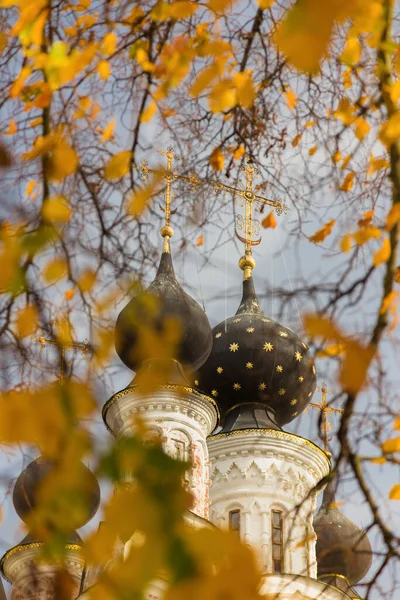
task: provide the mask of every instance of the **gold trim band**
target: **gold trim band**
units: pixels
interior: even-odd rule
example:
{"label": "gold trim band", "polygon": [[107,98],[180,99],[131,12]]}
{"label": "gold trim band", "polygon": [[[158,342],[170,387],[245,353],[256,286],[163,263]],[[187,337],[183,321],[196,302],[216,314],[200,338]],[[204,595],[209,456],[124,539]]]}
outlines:
{"label": "gold trim band", "polygon": [[284,439],[295,439],[299,441],[303,444],[312,448],[313,449],[318,451],[324,458],[328,459],[329,464],[331,464],[330,456],[326,453],[318,446],[309,440],[295,434],[290,433],[273,429],[262,428],[258,429],[249,429],[236,430],[229,432],[210,435],[207,437],[207,441],[226,438],[232,436],[238,435],[255,434],[261,435],[266,434],[270,435]]}
{"label": "gold trim band", "polygon": [[[37,549],[45,546],[45,542],[32,542],[25,544],[20,544],[12,548],[5,553],[2,557],[0,561],[0,571],[4,578],[8,583],[13,584],[7,577],[4,572],[4,565],[5,561],[16,553],[31,549]],[[63,547],[67,550],[76,551],[81,551],[82,547],[77,544],[67,544]]]}
{"label": "gold trim band", "polygon": [[[201,398],[215,407],[217,415],[217,423],[220,419],[220,413],[217,402],[212,398],[200,392],[194,388],[176,384],[163,384],[157,388],[157,390],[162,389],[177,391],[181,391],[193,394],[196,396]],[[133,391],[138,390],[139,386],[137,385],[131,385],[113,395],[105,404],[102,410],[102,418],[107,429],[112,435],[116,435],[114,433],[108,425],[106,421],[106,415],[108,410],[119,398],[123,397]]]}

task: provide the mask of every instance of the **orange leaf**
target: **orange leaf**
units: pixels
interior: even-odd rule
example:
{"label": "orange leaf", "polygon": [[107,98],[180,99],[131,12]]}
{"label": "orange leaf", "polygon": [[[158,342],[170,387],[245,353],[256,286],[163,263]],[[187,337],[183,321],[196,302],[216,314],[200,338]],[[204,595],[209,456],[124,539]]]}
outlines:
{"label": "orange leaf", "polygon": [[285,94],[286,101],[288,106],[291,110],[295,107],[297,103],[297,99],[296,95],[293,90],[289,88],[287,92]]}
{"label": "orange leaf", "polygon": [[391,291],[384,299],[382,303],[382,306],[380,310],[380,314],[384,314],[390,310],[391,309],[395,309],[395,304],[398,299],[399,295],[399,293],[395,291]]}
{"label": "orange leaf", "polygon": [[395,484],[391,489],[389,495],[389,499],[394,500],[400,500],[400,484]]}
{"label": "orange leaf", "polygon": [[18,129],[17,125],[14,119],[11,119],[7,130],[4,134],[5,135],[12,135],[16,133]]}
{"label": "orange leaf", "polygon": [[265,228],[276,228],[277,226],[277,222],[274,213],[271,211],[262,221],[261,223],[264,229]]}
{"label": "orange leaf", "polygon": [[400,452],[400,437],[396,437],[385,441],[382,445],[382,451],[386,454],[391,454],[396,452]]}
{"label": "orange leaf", "polygon": [[108,123],[104,129],[101,137],[101,141],[105,142],[113,138],[115,126],[116,124],[116,119],[114,119]]}
{"label": "orange leaf", "polygon": [[70,289],[65,291],[65,300],[68,301],[72,300],[74,297],[75,293],[75,289]]}
{"label": "orange leaf", "polygon": [[28,182],[26,186],[26,192],[25,192],[27,196],[31,196],[32,193],[37,184],[38,183],[34,180],[32,180]]}
{"label": "orange leaf", "polygon": [[374,254],[373,259],[373,265],[376,267],[380,266],[383,263],[387,262],[391,255],[391,247],[389,238],[385,238],[383,241],[381,248]]}
{"label": "orange leaf", "polygon": [[393,428],[396,430],[400,430],[400,416],[396,418],[394,422]]}
{"label": "orange leaf", "polygon": [[319,243],[325,240],[326,237],[331,233],[336,221],[335,220],[331,220],[328,222],[319,230],[312,236],[309,237],[309,240],[315,243]]}
{"label": "orange leaf", "polygon": [[340,248],[342,252],[348,252],[351,250],[352,244],[352,236],[351,234],[347,234],[341,238],[340,243]]}
{"label": "orange leaf", "polygon": [[35,306],[30,305],[18,311],[16,323],[18,337],[23,338],[34,333],[37,327],[38,319],[38,314],[37,310]]}
{"label": "orange leaf", "polygon": [[361,228],[353,234],[354,240],[358,246],[361,246],[367,242],[372,239],[379,239],[381,235],[380,229],[374,226],[368,225]]}
{"label": "orange leaf", "polygon": [[222,151],[220,147],[216,147],[213,151],[210,156],[209,162],[212,167],[215,171],[219,171],[223,169],[224,165],[224,156]]}
{"label": "orange leaf", "polygon": [[300,133],[293,138],[292,142],[291,142],[293,147],[296,147],[301,139],[302,138],[302,134]]}
{"label": "orange leaf", "polygon": [[396,202],[391,208],[388,214],[385,227],[386,231],[390,231],[392,230],[394,226],[398,224],[400,220],[400,204]]}
{"label": "orange leaf", "polygon": [[317,150],[317,146],[315,146],[311,147],[308,151],[308,154],[311,156],[315,154]]}
{"label": "orange leaf", "polygon": [[[354,182],[354,176],[355,176],[354,172],[349,172],[346,176],[343,182],[339,187],[339,190],[347,192],[351,190],[353,186]],[[343,164],[342,167],[343,169]]]}
{"label": "orange leaf", "polygon": [[107,60],[104,60],[100,61],[97,67],[97,71],[101,80],[105,80],[106,79],[110,76],[111,72],[111,68],[109,63]]}
{"label": "orange leaf", "polygon": [[358,221],[358,226],[360,227],[364,227],[370,224],[373,218],[374,214],[374,210],[373,209],[369,211],[368,211],[363,214],[363,218]]}
{"label": "orange leaf", "polygon": [[245,153],[245,149],[243,145],[241,145],[235,149],[233,155],[235,160],[238,160],[243,157]]}
{"label": "orange leaf", "polygon": [[204,236],[203,234],[199,236],[196,241],[196,246],[198,247],[203,245],[204,243]]}
{"label": "orange leaf", "polygon": [[96,274],[93,270],[89,269],[87,269],[82,272],[77,281],[78,286],[82,292],[89,292],[92,288],[96,280]]}
{"label": "orange leaf", "polygon": [[339,342],[343,341],[343,337],[341,333],[334,323],[328,319],[314,314],[307,314],[304,318],[304,326],[305,330],[309,336],[313,337],[321,337],[327,339],[336,340]]}
{"label": "orange leaf", "polygon": [[56,258],[46,264],[43,270],[43,276],[46,281],[52,283],[62,278],[67,274],[68,271],[67,262],[63,259]]}
{"label": "orange leaf", "polygon": [[148,122],[152,119],[155,114],[157,110],[157,106],[154,100],[152,100],[142,112],[140,117],[140,121],[143,122]]}
{"label": "orange leaf", "polygon": [[365,382],[368,370],[375,353],[375,349],[372,347],[366,347],[355,341],[351,340],[346,340],[346,353],[342,364],[340,376],[340,381],[344,389],[350,393],[356,393],[361,389]]}
{"label": "orange leaf", "polygon": [[336,151],[332,156],[332,160],[335,164],[339,162],[341,159],[341,155],[340,151]]}
{"label": "orange leaf", "polygon": [[128,173],[132,156],[132,151],[122,151],[113,156],[109,161],[105,167],[104,172],[104,177],[107,181],[111,181],[120,179]]}

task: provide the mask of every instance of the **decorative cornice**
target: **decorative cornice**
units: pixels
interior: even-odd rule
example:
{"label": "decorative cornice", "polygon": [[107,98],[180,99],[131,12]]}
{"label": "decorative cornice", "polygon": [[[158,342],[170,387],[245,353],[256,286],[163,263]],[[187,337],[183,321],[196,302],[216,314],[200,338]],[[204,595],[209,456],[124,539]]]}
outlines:
{"label": "decorative cornice", "polygon": [[[176,384],[163,384],[157,388],[156,392],[162,390],[178,391],[180,395],[191,394],[200,399],[212,405],[216,411],[217,417],[217,423],[220,418],[220,414],[218,406],[215,400],[209,396],[203,394],[194,388]],[[116,435],[109,426],[106,419],[108,410],[121,398],[133,392],[138,391],[139,386],[135,385],[127,386],[127,387],[113,395],[105,404],[102,410],[102,415],[104,423],[108,431],[113,435]],[[148,393],[147,395],[143,395],[143,397],[148,397]]]}
{"label": "decorative cornice", "polygon": [[[20,544],[12,548],[5,553],[0,560],[0,571],[5,580],[12,585],[12,582],[6,575],[4,570],[5,562],[10,558],[16,554],[23,551],[39,549],[45,546],[45,543],[41,542],[32,542],[25,544]],[[77,544],[65,544],[64,549],[70,551],[76,551],[80,552],[83,548]]]}
{"label": "decorative cornice", "polygon": [[326,453],[314,443],[309,440],[298,435],[272,429],[245,429],[241,430],[237,430],[229,432],[207,436],[207,442],[212,442],[215,440],[227,438],[240,435],[258,435],[262,436],[268,433],[268,437],[274,437],[293,441],[309,447],[315,450],[331,464],[330,456]]}

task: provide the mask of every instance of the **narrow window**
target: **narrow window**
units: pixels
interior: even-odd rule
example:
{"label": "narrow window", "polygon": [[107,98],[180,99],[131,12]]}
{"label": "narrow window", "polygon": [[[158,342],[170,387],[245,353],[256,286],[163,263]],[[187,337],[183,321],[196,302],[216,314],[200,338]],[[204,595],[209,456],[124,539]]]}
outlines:
{"label": "narrow window", "polygon": [[229,512],[229,530],[233,532],[238,535],[240,535],[240,510],[233,510]]}
{"label": "narrow window", "polygon": [[273,510],[272,513],[272,542],[273,564],[273,573],[283,573],[283,519],[281,511]]}

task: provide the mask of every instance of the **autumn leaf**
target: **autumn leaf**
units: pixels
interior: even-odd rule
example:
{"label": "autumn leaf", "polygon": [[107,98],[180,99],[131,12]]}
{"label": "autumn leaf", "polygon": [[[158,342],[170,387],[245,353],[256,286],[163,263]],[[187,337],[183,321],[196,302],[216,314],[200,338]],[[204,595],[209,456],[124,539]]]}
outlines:
{"label": "autumn leaf", "polygon": [[11,135],[15,134],[18,130],[17,124],[16,123],[14,119],[9,120],[9,124],[8,128],[4,133],[4,135]]}
{"label": "autumn leaf", "polygon": [[105,80],[108,79],[111,74],[111,68],[109,62],[106,60],[101,60],[98,65],[97,67],[97,71],[101,80]]}
{"label": "autumn leaf", "polygon": [[374,211],[372,208],[372,210],[365,212],[364,213],[362,219],[361,218],[358,222],[358,226],[361,227],[365,227],[369,225],[370,225],[374,215]]}
{"label": "autumn leaf", "polygon": [[344,180],[340,186],[339,185],[339,190],[347,192],[351,190],[353,186],[354,182],[355,173],[353,172],[349,172],[346,176]]}
{"label": "autumn leaf", "polygon": [[58,195],[60,196],[51,196],[45,199],[43,203],[42,210],[42,215],[45,220],[51,223],[67,223],[70,219],[72,212],[68,200],[64,196]]}
{"label": "autumn leaf", "polygon": [[297,97],[293,90],[290,88],[285,92],[285,96],[288,107],[292,110],[296,106],[297,102]]}
{"label": "autumn leaf", "polygon": [[273,229],[277,227],[277,222],[274,213],[271,211],[262,221],[261,223],[263,228],[271,228]]}
{"label": "autumn leaf", "polygon": [[32,180],[27,183],[25,192],[28,197],[31,196],[34,190],[37,185],[37,181],[33,180]]}
{"label": "autumn leaf", "polygon": [[101,141],[104,142],[108,141],[113,138],[114,134],[114,131],[116,123],[116,119],[114,119],[108,123],[102,132]]}
{"label": "autumn leaf", "polygon": [[237,104],[237,97],[236,90],[232,81],[230,78],[225,78],[213,87],[208,97],[209,104],[211,112],[223,112],[232,108]]}
{"label": "autumn leaf", "polygon": [[391,208],[388,214],[386,221],[385,227],[386,231],[390,232],[393,228],[395,226],[399,223],[400,219],[400,203],[395,203]]}
{"label": "autumn leaf", "polygon": [[308,154],[311,156],[315,154],[317,150],[317,146],[315,146],[311,147],[308,151]]}
{"label": "autumn leaf", "polygon": [[68,268],[67,264],[65,260],[60,258],[55,258],[46,264],[42,271],[44,279],[49,283],[53,283],[64,277],[68,273]]}
{"label": "autumn leaf", "polygon": [[151,101],[147,106],[142,112],[140,117],[140,121],[143,122],[148,122],[152,119],[155,114],[157,110],[157,105],[155,101],[151,99]]}
{"label": "autumn leaf", "polygon": [[72,174],[76,171],[79,162],[77,154],[73,148],[65,140],[61,140],[54,145],[51,153],[49,154],[48,165],[48,171],[50,179],[54,181],[63,181],[68,176]]}
{"label": "autumn leaf", "polygon": [[115,51],[118,39],[117,35],[113,32],[109,32],[104,38],[102,43],[101,46],[101,51],[106,55],[110,55],[114,53]]}
{"label": "autumn leaf", "polygon": [[383,263],[387,262],[390,257],[391,253],[391,247],[389,238],[384,238],[381,248],[377,251],[376,252],[373,257],[373,264],[375,267],[379,267]]}
{"label": "autumn leaf", "polygon": [[200,235],[197,239],[196,242],[196,246],[198,247],[203,245],[204,243],[204,235]]}
{"label": "autumn leaf", "polygon": [[310,242],[319,243],[325,240],[325,239],[332,231],[334,225],[335,225],[336,221],[335,220],[331,220],[328,222],[319,230],[313,235],[309,237]]}
{"label": "autumn leaf", "polygon": [[400,500],[400,484],[395,484],[391,489],[389,495],[389,499],[394,500]]}
{"label": "autumn leaf", "polygon": [[68,289],[70,290],[66,290],[64,296],[66,301],[70,301],[74,298],[75,294],[75,289]]}
{"label": "autumn leaf", "polygon": [[130,196],[127,208],[128,213],[133,215],[135,218],[139,218],[147,206],[152,197],[156,194],[159,188],[162,178],[162,174],[156,174],[145,186],[137,188]]}
{"label": "autumn leaf", "polygon": [[241,145],[235,149],[233,153],[234,158],[235,160],[239,160],[243,157],[245,153],[245,149],[243,145]]}
{"label": "autumn leaf", "polygon": [[331,158],[332,158],[332,160],[335,164],[339,162],[341,159],[341,155],[340,151],[335,151]]}
{"label": "autumn leaf", "polygon": [[291,143],[293,147],[296,147],[301,139],[302,137],[302,133],[298,133],[293,139]]}
{"label": "autumn leaf", "polygon": [[95,283],[96,279],[96,272],[91,269],[87,267],[80,275],[77,280],[77,284],[81,292],[85,293],[91,291]]}
{"label": "autumn leaf", "polygon": [[352,236],[351,234],[347,234],[341,238],[340,243],[340,250],[345,253],[350,251],[352,247]]}
{"label": "autumn leaf", "polygon": [[355,134],[357,138],[361,141],[366,137],[370,130],[370,126],[362,117],[358,117],[354,122],[355,128]]}
{"label": "autumn leaf", "polygon": [[19,338],[23,338],[33,334],[37,328],[38,320],[38,312],[35,306],[29,305],[24,308],[19,310],[17,315],[16,322],[17,334]]}
{"label": "autumn leaf", "polygon": [[216,147],[213,151],[210,156],[209,162],[212,167],[215,171],[219,171],[223,169],[224,165],[224,156],[222,151],[220,147]]}
{"label": "autumn leaf", "polygon": [[317,352],[317,355],[323,357],[333,357],[340,356],[344,354],[346,349],[346,345],[342,343],[337,343],[339,344],[333,344],[327,345],[321,350]]}
{"label": "autumn leaf", "polygon": [[132,151],[122,151],[112,157],[106,165],[104,171],[104,176],[107,181],[114,181],[120,179],[124,176],[129,172],[132,156]]}
{"label": "autumn leaf", "polygon": [[366,225],[368,226],[362,227],[353,234],[354,240],[358,246],[361,246],[372,239],[379,239],[381,236],[381,230],[377,227],[370,225]]}
{"label": "autumn leaf", "polygon": [[368,167],[367,172],[368,177],[376,172],[389,167],[389,162],[387,158],[381,157],[377,157],[371,156]]}
{"label": "autumn leaf", "polygon": [[399,296],[399,293],[395,291],[391,291],[390,293],[386,295],[382,303],[381,309],[380,310],[380,314],[384,314],[390,310],[392,310],[396,308],[395,304],[398,300]]}
{"label": "autumn leaf", "polygon": [[400,452],[400,437],[395,437],[397,438],[392,438],[383,442],[382,447],[382,451],[386,454],[391,454],[396,452]]}

